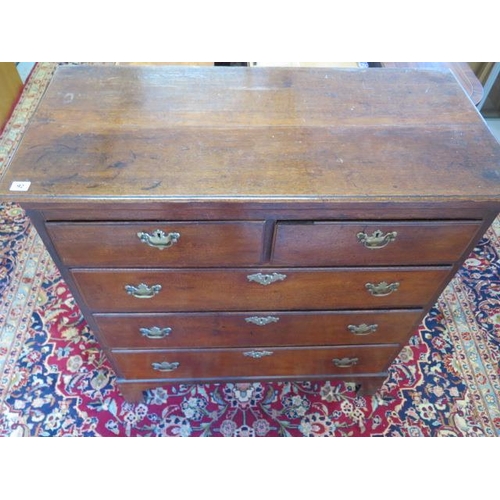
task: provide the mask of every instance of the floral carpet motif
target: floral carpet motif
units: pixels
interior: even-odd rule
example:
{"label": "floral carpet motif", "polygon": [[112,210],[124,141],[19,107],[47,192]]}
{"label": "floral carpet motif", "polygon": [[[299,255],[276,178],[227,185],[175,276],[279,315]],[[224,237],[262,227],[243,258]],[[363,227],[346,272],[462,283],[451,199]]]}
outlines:
{"label": "floral carpet motif", "polygon": [[[0,205],[0,436],[500,436],[500,219],[496,220],[391,366],[384,387],[374,396],[358,396],[352,385],[330,381],[233,384],[173,385],[148,391],[144,403],[132,404],[124,401],[115,385],[115,376],[75,303],[71,294],[22,209],[12,203]],[[0,141],[0,174],[54,69],[56,65],[42,63],[37,66]]]}

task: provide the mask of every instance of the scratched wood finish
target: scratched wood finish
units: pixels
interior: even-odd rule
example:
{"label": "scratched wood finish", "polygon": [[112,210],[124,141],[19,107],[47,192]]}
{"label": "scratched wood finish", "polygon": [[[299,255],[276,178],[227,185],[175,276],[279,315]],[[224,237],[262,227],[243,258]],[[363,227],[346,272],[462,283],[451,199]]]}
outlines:
{"label": "scratched wood finish", "polygon": [[235,200],[318,199],[357,201],[410,199],[415,200],[469,199],[482,200],[498,197],[500,189],[499,146],[450,72],[387,69],[211,68],[93,67],[59,67],[1,184],[0,190],[5,193],[13,180],[29,180],[33,184],[21,199],[36,201],[61,198],[84,201],[90,198],[146,199],[151,202],[167,198],[184,200],[209,199]]}
{"label": "scratched wood finish", "polygon": [[[325,311],[313,312],[267,311],[239,313],[133,314],[95,314],[94,318],[101,334],[102,341],[111,348],[139,348],[143,349],[213,347],[238,347],[318,345],[401,343],[406,339],[407,333],[421,315],[421,310],[385,310],[383,311]],[[153,327],[162,329],[169,328],[169,334],[162,338],[148,338],[141,333],[141,329]],[[351,331],[350,326],[359,327],[364,324],[375,329],[356,334]],[[254,318],[262,318],[269,321],[261,326],[248,320]]]}
{"label": "scratched wood finish", "polygon": [[[275,265],[324,265],[328,266],[347,265],[407,265],[444,264],[456,261],[481,227],[481,222],[446,221],[434,222],[412,222],[400,223],[392,221],[375,222],[337,223],[326,222],[311,224],[292,223],[288,224],[278,224],[271,263]],[[382,243],[380,248],[369,248],[357,236],[360,232],[372,238],[376,231],[380,231],[384,235],[395,234],[394,239]]]}
{"label": "scratched wood finish", "polygon": [[[114,351],[111,355],[120,374],[129,379],[181,378],[198,379],[220,377],[240,377],[263,373],[268,376],[327,375],[358,373],[375,373],[383,371],[399,348],[393,345],[382,346],[348,346],[323,348],[319,347],[309,348],[283,348],[275,347],[267,349],[250,350],[242,349],[226,349],[166,351],[132,352]],[[164,372],[153,369],[152,363],[179,363],[178,368],[172,371]],[[334,360],[343,358],[358,359],[354,366],[340,367],[335,365]],[[259,358],[248,357],[243,353],[252,351],[273,353]]]}
{"label": "scratched wood finish", "polygon": [[454,75],[460,83],[464,90],[471,99],[475,105],[479,104],[484,94],[482,85],[472,69],[467,62],[382,62],[381,65],[385,68],[439,69],[437,70],[449,69]]}
{"label": "scratched wood finish", "polygon": [[[280,268],[263,270],[264,275],[276,273],[287,278],[265,285],[251,281],[247,277],[258,273],[258,269],[192,270],[181,269],[177,270],[72,270],[71,274],[88,306],[94,311],[111,312],[214,311],[262,310],[308,310],[364,308],[422,307],[449,275],[450,268],[423,268],[354,269],[294,269]],[[142,283],[151,286],[160,284],[161,290],[151,298],[137,298],[127,293],[124,286],[130,285],[137,286]],[[399,284],[399,289],[390,295],[375,297],[366,290],[366,283],[378,284],[382,282]]]}

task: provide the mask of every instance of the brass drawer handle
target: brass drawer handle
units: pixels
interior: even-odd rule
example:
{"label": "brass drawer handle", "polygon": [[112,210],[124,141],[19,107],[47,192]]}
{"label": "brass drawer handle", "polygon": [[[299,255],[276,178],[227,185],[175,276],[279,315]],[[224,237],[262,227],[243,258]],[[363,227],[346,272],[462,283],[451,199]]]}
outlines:
{"label": "brass drawer handle", "polygon": [[358,232],[357,237],[358,241],[363,244],[366,248],[371,249],[380,249],[385,247],[391,242],[395,241],[397,234],[395,231],[386,233],[385,234],[380,230],[375,230],[370,236],[364,232]]}
{"label": "brass drawer handle", "polygon": [[375,324],[368,325],[364,323],[363,324],[357,325],[348,325],[348,330],[355,335],[367,335],[376,332],[378,326],[379,325]]}
{"label": "brass drawer handle", "polygon": [[168,248],[174,245],[180,239],[180,234],[176,232],[171,232],[167,234],[163,231],[158,229],[151,233],[143,232],[138,232],[137,237],[143,242],[152,247],[157,248],[161,250]]}
{"label": "brass drawer handle", "polygon": [[128,294],[138,298],[144,299],[148,299],[153,297],[161,291],[162,286],[158,284],[150,286],[142,283],[137,286],[127,285],[124,287],[127,293]]}
{"label": "brass drawer handle", "polygon": [[151,328],[140,328],[140,331],[141,335],[150,339],[159,339],[164,338],[170,335],[172,328],[167,327],[165,328],[160,328],[155,326]]}
{"label": "brass drawer handle", "polygon": [[388,284],[387,282],[381,282],[378,284],[366,283],[365,287],[371,295],[378,297],[382,297],[387,296],[394,292],[398,290],[400,283],[396,282]]}
{"label": "brass drawer handle", "polygon": [[357,364],[359,360],[359,359],[355,357],[353,358],[348,358],[346,357],[341,359],[337,358],[333,359],[332,361],[335,365],[337,367],[342,368],[346,368],[351,367]]}
{"label": "brass drawer handle", "polygon": [[248,351],[243,353],[244,356],[253,358],[254,359],[259,359],[266,356],[270,356],[274,353],[271,351]]}
{"label": "brass drawer handle", "polygon": [[162,372],[170,372],[175,370],[179,368],[180,364],[179,362],[153,362],[151,365],[154,370]]}
{"label": "brass drawer handle", "polygon": [[255,282],[260,284],[266,286],[278,281],[283,281],[287,276],[283,274],[278,273],[266,274],[258,273],[256,274],[248,275],[247,278],[250,282]]}
{"label": "brass drawer handle", "polygon": [[267,325],[271,323],[275,323],[279,321],[279,317],[269,316],[264,317],[252,316],[254,317],[249,317],[245,318],[246,323],[251,323],[259,326],[263,326]]}

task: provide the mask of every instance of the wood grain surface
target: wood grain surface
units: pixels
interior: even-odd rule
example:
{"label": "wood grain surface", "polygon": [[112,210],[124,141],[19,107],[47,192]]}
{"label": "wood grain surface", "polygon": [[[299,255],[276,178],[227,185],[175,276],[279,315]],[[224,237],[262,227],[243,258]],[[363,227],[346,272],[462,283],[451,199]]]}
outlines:
{"label": "wood grain surface", "polygon": [[[95,314],[94,318],[99,328],[100,336],[104,344],[112,348],[140,348],[144,349],[214,347],[290,346],[355,344],[398,343],[405,340],[408,332],[420,316],[422,310],[347,311],[317,311],[313,312],[301,311],[273,311],[222,313]],[[170,328],[169,333],[162,338],[149,338],[141,333],[141,329],[154,327],[162,329]],[[375,325],[373,329],[356,335],[348,326],[360,327],[360,325]],[[271,318],[262,326],[248,320],[253,318]]]}
{"label": "wood grain surface", "polygon": [[[119,374],[129,379],[137,379],[186,378],[195,379],[215,377],[248,377],[257,375],[261,377],[272,376],[321,375],[360,373],[375,373],[383,371],[399,348],[393,345],[382,346],[359,346],[300,348],[273,348],[256,351],[273,353],[256,359],[245,355],[250,350],[234,349],[188,350],[171,351],[133,352],[114,351],[111,355]],[[178,368],[170,372],[164,372],[153,369],[152,363],[179,363]],[[334,359],[356,358],[357,362],[351,367],[337,367],[334,363]]]}
{"label": "wood grain surface", "polygon": [[[275,265],[348,265],[405,265],[445,264],[453,262],[459,258],[481,226],[480,222],[457,221],[421,222],[407,222],[403,223],[391,221],[377,222],[360,222],[355,223],[325,222],[310,224],[290,223],[278,224],[271,261]],[[360,233],[371,239],[378,230],[384,235],[392,235],[394,239],[385,243],[379,248],[369,248],[357,237]]]}
{"label": "wood grain surface", "polygon": [[15,194],[18,201],[61,199],[86,201],[103,197],[125,201],[150,200],[274,200],[299,199],[359,201],[388,200],[498,199],[500,191],[500,149],[475,108],[449,72],[400,69],[380,69],[177,67],[59,67],[0,187],[0,194],[8,194],[12,181],[31,181],[29,192]]}
{"label": "wood grain surface", "polygon": [[[419,307],[424,305],[449,275],[450,268],[405,268],[379,269],[320,268],[312,269],[266,269],[261,273],[284,275],[285,278],[265,286],[247,278],[258,273],[258,269],[243,269],[211,270],[207,269],[151,270],[104,270],[74,269],[71,273],[87,305],[95,311],[108,312],[218,311],[257,310],[309,310],[365,308]],[[161,286],[159,293],[148,299],[135,297],[126,293],[125,285],[138,286],[142,283]],[[390,295],[379,297],[372,296],[366,289],[366,283],[378,284],[382,282],[399,284],[399,289]]]}
{"label": "wood grain surface", "polygon": [[[57,250],[66,265],[73,266],[100,267],[225,267],[240,265],[257,265],[262,259],[264,231],[264,222],[249,221],[245,222],[198,222],[184,223],[164,221],[159,221],[152,224],[143,222],[115,223],[47,223],[48,232]],[[138,237],[139,233],[154,234],[159,229],[166,235],[174,233],[178,235],[178,240],[169,247],[161,249],[146,244]]]}

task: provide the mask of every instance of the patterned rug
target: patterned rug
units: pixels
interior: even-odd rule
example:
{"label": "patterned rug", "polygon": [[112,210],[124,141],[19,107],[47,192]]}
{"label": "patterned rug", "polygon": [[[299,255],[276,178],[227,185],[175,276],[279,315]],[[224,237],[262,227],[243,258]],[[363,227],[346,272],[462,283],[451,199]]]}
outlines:
{"label": "patterned rug", "polygon": [[[380,392],[370,397],[357,396],[351,384],[323,381],[296,383],[275,383],[176,385],[149,391],[145,403],[131,404],[124,401],[115,385],[115,377],[59,273],[23,211],[15,204],[0,203],[0,436],[500,436],[500,218],[493,224],[390,368],[389,376]],[[33,71],[19,103],[0,140],[0,175],[56,66],[52,63],[40,63]]]}

